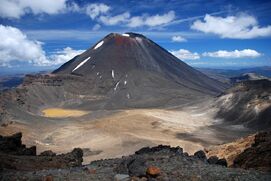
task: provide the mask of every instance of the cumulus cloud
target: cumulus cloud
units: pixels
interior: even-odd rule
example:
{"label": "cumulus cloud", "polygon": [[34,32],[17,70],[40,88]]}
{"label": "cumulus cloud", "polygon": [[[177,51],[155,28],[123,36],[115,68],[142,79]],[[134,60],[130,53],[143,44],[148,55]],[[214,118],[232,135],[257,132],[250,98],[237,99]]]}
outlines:
{"label": "cumulus cloud", "polygon": [[0,25],[0,66],[9,66],[17,62],[26,62],[35,66],[49,66],[61,64],[69,60],[78,54],[82,53],[84,50],[74,50],[68,47],[63,50],[55,52],[55,54],[50,56],[46,56],[46,54],[42,47],[42,42],[31,40],[22,32],[18,29],[10,26],[6,26]]}
{"label": "cumulus cloud", "polygon": [[48,0],[44,1],[38,0],[37,1],[33,0],[1,0],[0,3],[0,17],[7,18],[14,18],[18,19],[22,16],[29,13],[38,14],[44,13],[49,14],[55,14],[65,10],[67,8],[66,1],[68,0]]}
{"label": "cumulus cloud", "polygon": [[174,42],[186,42],[187,40],[183,37],[179,35],[175,36],[174,36],[170,39]]}
{"label": "cumulus cloud", "polygon": [[131,17],[128,21],[127,27],[134,27],[147,26],[152,27],[166,24],[174,20],[175,18],[175,12],[173,11],[168,11],[170,12],[161,15],[157,14],[158,15],[151,15],[153,16],[146,15]]}
{"label": "cumulus cloud", "polygon": [[0,64],[2,65],[6,65],[10,63],[12,61],[27,61],[30,63],[32,63],[37,65],[48,64],[49,62],[45,55],[45,52],[43,51],[41,42],[30,40],[18,29],[13,27],[0,25],[0,40],[1,38],[0,45]]}
{"label": "cumulus cloud", "polygon": [[242,50],[237,50],[231,51],[221,50],[213,52],[207,52],[203,53],[203,57],[204,56],[219,58],[255,58],[261,56],[261,53],[260,53],[255,50],[249,49],[246,49]]}
{"label": "cumulus cloud", "polygon": [[102,14],[103,14],[107,13],[110,9],[110,7],[105,4],[101,3],[95,3],[91,4],[88,4],[86,7],[86,14],[90,16],[92,18],[90,19],[94,19],[98,16]]}
{"label": "cumulus cloud", "polygon": [[50,56],[51,62],[51,64],[56,65],[60,65],[70,60],[76,56],[84,52],[86,50],[75,50],[70,47],[67,47],[62,50],[55,52],[54,54]]}
{"label": "cumulus cloud", "polygon": [[127,22],[130,17],[130,13],[128,12],[127,12],[114,16],[100,16],[99,19],[103,24],[108,25],[116,25],[122,23]]}
{"label": "cumulus cloud", "polygon": [[166,24],[174,20],[175,19],[175,15],[174,11],[168,11],[170,12],[160,15],[152,15],[152,16],[144,14],[145,15],[139,16],[130,16],[132,15],[128,12],[127,12],[113,16],[111,15],[103,15],[99,17],[99,21],[106,25],[115,25],[122,24],[129,27],[133,28],[143,26],[153,27]]}
{"label": "cumulus cloud", "polygon": [[217,16],[205,15],[204,19],[203,21],[199,20],[195,21],[192,25],[191,28],[195,30],[201,31],[205,33],[212,33],[218,35],[223,38],[244,39],[249,39],[259,37],[271,36],[271,27],[270,25],[265,27],[260,27],[256,18],[252,16],[243,13],[236,16],[219,17]]}
{"label": "cumulus cloud", "polygon": [[171,53],[178,58],[182,60],[193,60],[200,59],[200,56],[197,52],[193,53],[188,50],[184,49],[180,49],[175,51],[170,51],[170,53]]}

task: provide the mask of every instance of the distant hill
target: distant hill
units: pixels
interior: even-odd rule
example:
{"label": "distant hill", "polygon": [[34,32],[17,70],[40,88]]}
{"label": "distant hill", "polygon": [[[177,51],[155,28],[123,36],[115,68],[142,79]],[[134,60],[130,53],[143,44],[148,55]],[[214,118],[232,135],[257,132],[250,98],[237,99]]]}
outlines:
{"label": "distant hill", "polygon": [[244,81],[255,80],[259,80],[268,79],[270,78],[254,73],[245,73],[240,76],[230,78],[231,83],[234,83],[232,84]]}

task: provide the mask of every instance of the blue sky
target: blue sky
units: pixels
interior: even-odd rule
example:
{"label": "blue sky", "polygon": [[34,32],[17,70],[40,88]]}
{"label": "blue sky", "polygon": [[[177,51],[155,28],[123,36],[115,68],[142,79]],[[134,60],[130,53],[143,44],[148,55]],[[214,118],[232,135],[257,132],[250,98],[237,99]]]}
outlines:
{"label": "blue sky", "polygon": [[215,1],[191,0],[140,0],[89,1],[77,0],[0,0],[0,7],[0,60],[0,68],[33,69],[55,68],[67,61],[77,54],[83,52],[110,32],[133,32],[142,33],[187,63],[195,67],[228,68],[267,66],[271,65],[271,1],[242,0],[228,1],[219,0]]}

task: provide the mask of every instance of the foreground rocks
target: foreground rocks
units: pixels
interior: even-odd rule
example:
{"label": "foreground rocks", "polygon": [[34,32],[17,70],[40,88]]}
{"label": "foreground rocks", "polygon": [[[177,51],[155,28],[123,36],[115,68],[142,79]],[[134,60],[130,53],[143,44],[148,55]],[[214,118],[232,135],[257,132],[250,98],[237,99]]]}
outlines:
{"label": "foreground rocks", "polygon": [[[58,155],[50,151],[44,152],[37,156],[19,155],[13,155],[1,152],[3,162],[1,162],[0,180],[75,180],[90,180],[94,181],[103,180],[128,181],[132,180],[135,181],[139,180],[164,181],[170,180],[171,181],[179,180],[186,181],[209,180],[207,181],[228,180],[248,181],[261,180],[266,181],[271,180],[271,173],[254,171],[252,170],[245,170],[237,168],[229,168],[225,167],[225,163],[221,164],[224,160],[214,156],[207,158],[204,151],[199,151],[194,154],[189,156],[187,153],[184,153],[182,148],[161,145],[151,148],[147,147],[140,149],[132,155],[119,158],[94,161],[87,165],[82,166],[82,149],[74,149],[71,153]],[[264,140],[263,137],[259,137],[259,140]]]}
{"label": "foreground rocks", "polygon": [[17,133],[11,136],[4,137],[0,135],[0,152],[5,153],[7,153],[13,155],[24,155],[35,156],[36,154],[36,148],[37,147],[33,146],[29,148],[26,148],[26,146],[22,144],[21,137],[22,139],[22,133]]}
{"label": "foreground rocks", "polygon": [[76,148],[72,150],[72,152],[64,154],[57,155],[51,151],[47,151],[43,152],[39,155],[36,155],[36,148],[35,146],[28,148],[24,145],[23,145],[21,140],[22,136],[22,133],[17,133],[11,136],[5,137],[0,136],[0,169],[5,169],[20,170],[29,171],[46,169],[55,168],[68,168],[77,166],[81,166],[83,159],[83,152],[80,148]]}

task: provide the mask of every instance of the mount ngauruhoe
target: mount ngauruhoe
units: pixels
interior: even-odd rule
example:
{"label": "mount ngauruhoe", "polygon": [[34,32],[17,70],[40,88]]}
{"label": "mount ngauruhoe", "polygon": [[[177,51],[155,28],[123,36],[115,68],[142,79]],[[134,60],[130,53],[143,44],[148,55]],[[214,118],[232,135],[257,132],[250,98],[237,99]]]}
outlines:
{"label": "mount ngauruhoe", "polygon": [[192,68],[178,59],[155,43],[142,35],[133,33],[119,34],[112,33],[107,36],[85,52],[69,61],[53,72],[53,74],[60,75],[73,75],[80,76],[89,81],[90,86],[87,91],[105,96],[106,102],[103,107],[153,107],[162,106],[176,102],[182,103],[196,99],[205,95],[216,95],[222,91],[225,87],[224,85],[215,80],[211,79],[200,72]]}

